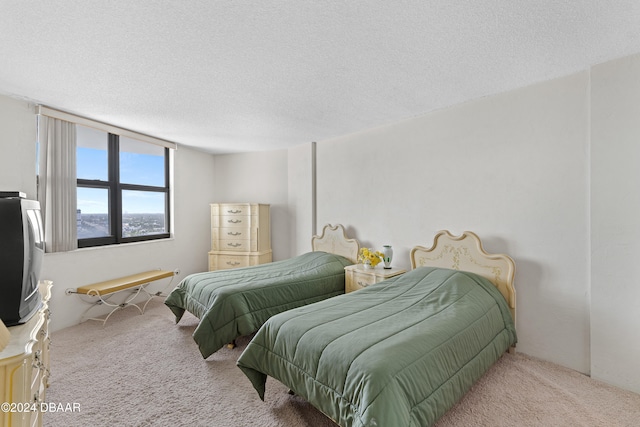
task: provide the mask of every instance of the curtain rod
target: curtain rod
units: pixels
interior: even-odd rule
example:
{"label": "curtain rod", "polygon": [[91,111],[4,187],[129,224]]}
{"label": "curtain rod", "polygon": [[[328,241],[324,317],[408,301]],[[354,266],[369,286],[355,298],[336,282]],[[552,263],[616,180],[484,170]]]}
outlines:
{"label": "curtain rod", "polygon": [[97,121],[65,112],[54,109],[46,106],[39,105],[35,108],[37,114],[62,120],[85,126],[130,138],[139,140],[172,149],[177,149],[177,144],[172,142],[150,136]]}

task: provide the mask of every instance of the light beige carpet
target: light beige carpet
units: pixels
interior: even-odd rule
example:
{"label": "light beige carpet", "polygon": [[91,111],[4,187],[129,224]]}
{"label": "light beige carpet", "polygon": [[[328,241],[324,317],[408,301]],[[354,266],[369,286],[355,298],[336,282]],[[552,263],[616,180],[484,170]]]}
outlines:
{"label": "light beige carpet", "polygon": [[[273,379],[268,379],[265,403],[260,400],[250,383],[234,364],[249,339],[239,339],[239,347],[232,350],[224,348],[205,360],[201,356],[191,336],[198,320],[187,314],[177,326],[171,312],[158,300],[150,303],[145,314],[141,315],[132,307],[113,314],[104,328],[99,322],[90,321],[53,333],[51,349],[51,385],[47,392],[47,402],[56,404],[60,408],[79,406],[79,411],[45,413],[44,425],[65,427],[76,426],[185,426],[336,427],[333,423],[303,400],[287,393],[287,388]],[[520,354],[504,356],[472,389],[462,400],[437,423],[437,427],[454,426],[640,426],[640,395],[620,390],[589,378],[579,373]]]}

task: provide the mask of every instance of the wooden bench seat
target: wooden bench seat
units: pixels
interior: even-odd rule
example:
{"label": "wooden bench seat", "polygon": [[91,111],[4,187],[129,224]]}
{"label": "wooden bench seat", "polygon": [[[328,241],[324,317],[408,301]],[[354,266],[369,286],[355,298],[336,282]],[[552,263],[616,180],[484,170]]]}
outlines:
{"label": "wooden bench seat", "polygon": [[76,293],[91,295],[105,295],[141,285],[144,285],[157,280],[170,277],[174,275],[174,271],[158,270],[144,272],[105,281],[79,287],[76,289]]}
{"label": "wooden bench seat", "polygon": [[[90,320],[95,320],[102,321],[104,325],[110,316],[117,310],[130,306],[136,306],[142,315],[147,305],[154,297],[162,295],[162,292],[153,293],[149,293],[146,288],[151,282],[167,278],[172,279],[165,288],[166,289],[173,280],[173,278],[177,271],[159,270],[153,270],[95,283],[79,287],[76,289],[67,289],[65,293],[70,294],[74,293],[84,295],[91,297],[91,301],[85,301],[92,305],[83,313],[81,321],[83,320],[88,311],[94,306],[103,304],[112,307],[111,312],[104,318],[87,318]],[[125,298],[123,302],[117,303],[110,302],[110,298],[117,293],[128,290],[131,289],[131,294]],[[131,302],[142,292],[148,297],[142,309],[138,304]]]}

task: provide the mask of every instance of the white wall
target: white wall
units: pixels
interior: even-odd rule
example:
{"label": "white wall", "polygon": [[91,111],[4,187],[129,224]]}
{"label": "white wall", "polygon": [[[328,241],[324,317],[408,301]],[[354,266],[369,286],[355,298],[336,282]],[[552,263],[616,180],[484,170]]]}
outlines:
{"label": "white wall", "polygon": [[273,260],[281,260],[291,257],[290,236],[290,228],[289,224],[293,215],[288,203],[288,155],[287,150],[270,151],[240,154],[215,155],[215,171],[213,183],[215,198],[210,199],[209,203],[222,203],[245,202],[270,204],[271,228],[271,236],[273,255]]}
{"label": "white wall", "polygon": [[592,376],[597,378],[640,393],[640,265],[638,258],[640,251],[640,120],[640,54],[593,67],[591,75],[592,89],[592,118],[591,137],[592,155],[591,172],[592,268],[591,340]]}
{"label": "white wall", "polygon": [[474,231],[482,238],[488,251],[511,254],[516,263],[518,349],[522,352],[556,362],[583,372],[589,372],[588,185],[588,73],[584,72],[569,77],[482,99],[407,121],[317,143],[318,223],[338,222],[352,227],[363,244],[379,249],[390,243],[395,249],[394,265],[409,268],[409,249],[417,244],[430,246],[436,231],[446,228],[456,233],[466,230]]}
{"label": "white wall", "polygon": [[322,224],[315,228],[312,220],[313,214],[313,172],[312,168],[313,156],[313,148],[312,143],[307,143],[288,149],[288,202],[291,212],[289,225],[291,256],[302,254],[311,251],[311,237],[321,231]]}
{"label": "white wall", "polygon": [[24,192],[30,199],[35,199],[37,195],[36,190],[36,119],[34,107],[25,102],[0,95],[0,190],[15,190]]}
{"label": "white wall", "polygon": [[[89,306],[81,302],[78,295],[65,295],[65,289],[150,269],[179,269],[181,273],[175,280],[179,280],[187,274],[207,270],[207,253],[210,248],[210,218],[208,202],[215,196],[211,185],[213,178],[213,156],[181,147],[175,152],[174,197],[175,207],[174,211],[175,237],[169,240],[84,249],[66,253],[45,254],[41,277],[54,281],[53,295],[50,305],[53,314],[51,328],[55,330],[78,323],[81,314]],[[24,191],[32,199],[36,194],[35,173],[35,158],[36,124],[34,107],[25,102],[0,95],[0,188]],[[169,281],[153,283],[149,288],[153,291],[162,289]],[[106,312],[103,306],[92,312],[98,314]]]}

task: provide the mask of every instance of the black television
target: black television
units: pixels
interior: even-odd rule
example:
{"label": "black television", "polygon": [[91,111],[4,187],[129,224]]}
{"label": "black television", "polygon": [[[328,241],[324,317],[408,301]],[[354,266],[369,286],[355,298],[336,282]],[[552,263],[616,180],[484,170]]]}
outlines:
{"label": "black television", "polygon": [[41,307],[42,299],[38,288],[38,284],[45,246],[39,201],[25,199],[24,193],[14,192],[0,192],[0,318],[7,327],[27,322]]}

